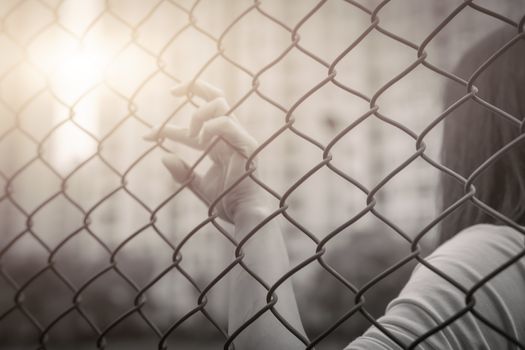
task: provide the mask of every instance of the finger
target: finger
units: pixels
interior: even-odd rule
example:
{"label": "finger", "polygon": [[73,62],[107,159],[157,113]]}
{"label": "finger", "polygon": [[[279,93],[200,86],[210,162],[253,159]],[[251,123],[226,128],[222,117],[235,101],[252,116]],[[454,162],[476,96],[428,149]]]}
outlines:
{"label": "finger", "polygon": [[143,140],[150,141],[157,141],[157,139],[164,137],[159,133],[160,129],[160,127],[158,126],[156,126],[152,128],[144,135],[143,136]]}
{"label": "finger", "polygon": [[219,136],[223,138],[242,154],[247,157],[251,156],[257,147],[257,141],[235,120],[226,116],[222,116],[205,122],[199,135],[199,142],[204,145],[207,145],[215,136]]}
{"label": "finger", "polygon": [[174,154],[170,154],[161,158],[164,165],[168,170],[176,182],[182,183],[186,181],[191,178],[191,182],[188,184],[188,188],[200,199],[207,204],[209,204],[209,199],[207,198],[202,190],[202,178],[194,172],[191,169],[181,158]]}
{"label": "finger", "polygon": [[173,154],[162,157],[162,162],[167,169],[168,169],[172,176],[177,182],[181,183],[187,180],[192,173],[190,168],[181,158]]}
{"label": "finger", "polygon": [[194,114],[191,119],[189,130],[190,138],[198,135],[202,126],[204,122],[213,118],[226,115],[230,108],[227,102],[223,97],[219,97],[206,104],[198,109]]}
{"label": "finger", "polygon": [[200,80],[197,80],[184,83],[173,88],[172,88],[171,92],[176,96],[184,96],[189,92],[207,101],[211,101],[219,97],[223,97],[223,92],[219,89],[208,83]]}
{"label": "finger", "polygon": [[176,142],[179,142],[186,145],[196,149],[202,149],[202,148],[194,137],[190,137],[188,129],[173,125],[167,125],[163,126],[157,126],[151,129],[147,134],[143,136],[143,139],[147,141],[156,141],[160,138],[167,138]]}

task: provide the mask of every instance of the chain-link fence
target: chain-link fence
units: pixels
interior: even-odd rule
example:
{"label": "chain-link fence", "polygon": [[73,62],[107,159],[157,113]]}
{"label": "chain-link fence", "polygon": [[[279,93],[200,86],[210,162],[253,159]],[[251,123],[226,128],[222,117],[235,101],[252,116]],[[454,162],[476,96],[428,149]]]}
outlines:
{"label": "chain-link fence", "polygon": [[[498,152],[466,179],[438,163],[440,126],[456,107],[470,99],[522,129],[522,120],[483,100],[476,92],[476,79],[500,56],[524,37],[524,2],[432,1],[230,1],[170,0],[127,1],[5,0],[0,5],[0,147],[1,217],[0,272],[1,279],[0,340],[8,346],[49,349],[74,341],[89,348],[119,348],[117,338],[139,336],[149,341],[126,343],[125,348],[157,348],[227,348],[239,333],[227,330],[224,309],[228,273],[243,262],[242,248],[230,233],[232,228],[216,217],[214,204],[208,209],[187,188],[190,180],[177,186],[160,164],[160,154],[174,151],[184,156],[197,172],[209,165],[205,155],[178,145],[144,143],[141,138],[153,125],[183,124],[199,104],[191,95],[179,100],[170,95],[170,88],[182,82],[203,79],[223,88],[235,114],[260,143],[253,155],[259,157],[260,173],[256,178],[251,169],[245,174],[264,189],[282,225],[293,260],[283,279],[293,279],[310,340],[303,339],[306,348],[342,347],[372,324],[393,336],[375,320],[402,285],[415,261],[424,264],[455,286],[455,282],[423,260],[422,246],[431,245],[439,221],[466,201],[522,232],[522,228],[477,199],[472,180],[503,155],[508,146]],[[473,67],[471,79],[451,73],[460,56],[476,41],[502,25],[514,29],[514,38]],[[519,349],[525,346],[474,311],[473,294],[488,281],[524,256],[525,250],[465,292],[467,303],[455,316],[419,337],[409,348],[413,349],[469,311]],[[433,183],[443,171],[465,185],[465,194],[452,208],[436,211]],[[453,106],[440,106],[441,88],[452,81],[465,88]],[[313,301],[340,298],[334,307]],[[367,247],[350,254],[349,244]],[[299,334],[284,320],[280,321],[294,334]],[[270,301],[274,287],[267,286]],[[372,249],[378,256],[365,256]],[[373,247],[387,245],[388,251]]]}

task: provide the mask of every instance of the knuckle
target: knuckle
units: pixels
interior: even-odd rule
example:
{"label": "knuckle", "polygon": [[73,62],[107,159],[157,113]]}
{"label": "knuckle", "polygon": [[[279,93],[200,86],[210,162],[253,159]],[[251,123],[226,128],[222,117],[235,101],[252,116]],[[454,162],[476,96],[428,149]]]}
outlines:
{"label": "knuckle", "polygon": [[230,107],[227,101],[224,97],[219,97],[215,99],[212,102],[214,109],[217,114],[225,114],[230,108]]}
{"label": "knuckle", "polygon": [[224,98],[225,95],[223,91],[220,89],[210,84],[207,85],[210,86],[211,89],[213,94],[214,95],[219,98]]}
{"label": "knuckle", "polygon": [[226,128],[230,128],[234,126],[234,123],[232,119],[228,117],[224,116],[223,116],[216,119],[216,122],[219,127]]}
{"label": "knuckle", "polygon": [[253,138],[250,138],[248,144],[248,151],[251,153],[253,153],[259,146],[258,142]]}

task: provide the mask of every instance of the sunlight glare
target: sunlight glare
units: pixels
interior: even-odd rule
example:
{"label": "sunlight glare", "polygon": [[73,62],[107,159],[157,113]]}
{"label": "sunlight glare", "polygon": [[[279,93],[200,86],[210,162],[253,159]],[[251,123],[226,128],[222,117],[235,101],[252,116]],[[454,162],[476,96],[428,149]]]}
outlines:
{"label": "sunlight glare", "polygon": [[92,52],[78,51],[64,56],[55,72],[52,79],[57,92],[62,97],[66,100],[74,102],[85,94],[99,82],[103,79],[103,71],[101,55],[98,55]]}
{"label": "sunlight glare", "polygon": [[[98,102],[95,98],[93,103],[87,104],[78,104],[79,101],[100,83],[103,79],[103,74],[102,55],[91,52],[79,51],[64,56],[52,77],[54,90],[66,103],[71,104],[73,120],[82,120],[83,126],[90,130],[96,129],[99,121],[99,109]],[[57,135],[54,145],[54,153],[57,161],[63,169],[69,169],[73,164],[77,164],[87,157],[93,152],[92,145],[92,140],[88,137],[79,138],[77,133],[83,131],[73,124],[68,123],[67,128],[70,132],[62,132]],[[70,130],[74,128],[79,130]]]}

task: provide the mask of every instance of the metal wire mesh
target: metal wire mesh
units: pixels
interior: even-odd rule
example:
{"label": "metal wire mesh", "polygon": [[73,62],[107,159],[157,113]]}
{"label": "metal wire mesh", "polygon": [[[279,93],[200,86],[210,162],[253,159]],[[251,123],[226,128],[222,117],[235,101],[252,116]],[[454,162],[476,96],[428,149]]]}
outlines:
{"label": "metal wire mesh", "polygon": [[[100,11],[76,32],[63,22],[64,1],[14,1],[3,12],[1,26],[4,43],[20,55],[3,69],[0,81],[11,83],[11,73],[28,68],[30,78],[43,80],[39,86],[14,102],[3,94],[1,98],[2,116],[8,126],[1,131],[0,142],[4,147],[14,147],[9,138],[20,134],[31,147],[28,156],[0,172],[4,190],[0,202],[13,207],[24,223],[17,234],[2,243],[0,273],[13,295],[12,302],[0,312],[0,329],[10,322],[13,314],[20,314],[35,336],[33,340],[35,348],[46,349],[52,330],[76,313],[97,339],[96,348],[111,348],[106,339],[129,319],[136,318],[156,336],[159,349],[168,348],[168,337],[199,314],[221,335],[224,348],[228,348],[239,334],[265,312],[274,312],[274,290],[308,265],[317,264],[339,281],[354,299],[355,305],[335,321],[323,326],[323,331],[306,339],[284,319],[278,318],[288,330],[303,341],[307,350],[317,346],[347,320],[359,314],[382,331],[403,348],[412,349],[468,312],[522,350],[525,346],[474,311],[474,293],[488,281],[524,256],[524,251],[467,290],[423,259],[420,246],[421,240],[449,213],[468,201],[522,233],[522,228],[476,198],[473,180],[504,153],[506,147],[489,159],[469,178],[463,178],[443,166],[426,154],[426,138],[458,105],[470,100],[484,105],[522,129],[524,122],[479,98],[474,80],[514,43],[525,38],[523,31],[525,16],[518,23],[471,0],[456,4],[421,42],[415,44],[381,25],[382,12],[392,1],[386,0],[374,5],[348,0],[341,2],[369,19],[369,24],[354,40],[344,43],[344,48],[331,60],[323,59],[324,55],[302,46],[300,31],[326,4],[327,0],[316,2],[295,24],[287,23],[266,10],[262,0],[247,4],[218,32],[209,32],[199,21],[197,10],[208,5],[200,1],[174,1],[165,0],[146,2],[139,17],[120,12],[112,1],[99,2]],[[158,216],[173,199],[182,196],[191,178],[154,206],[130,186],[129,179],[141,161],[164,146],[160,144],[144,148],[127,163],[118,162],[103,152],[113,138],[130,123],[150,128],[155,121],[165,125],[197,104],[190,96],[177,106],[168,105],[169,113],[151,118],[140,107],[139,97],[151,81],[160,77],[170,84],[199,79],[218,60],[229,62],[233,73],[248,77],[251,87],[232,103],[231,112],[238,111],[252,95],[285,115],[279,128],[266,137],[248,161],[244,178],[249,177],[280,203],[266,222],[278,215],[297,229],[315,245],[314,251],[295,265],[275,284],[269,287],[266,307],[239,329],[229,334],[223,325],[208,310],[208,294],[227,277],[229,272],[243,261],[242,244],[236,241],[226,226],[217,219],[215,203],[209,208],[208,213],[176,242],[158,224]],[[51,30],[61,31],[77,43],[85,44],[102,21],[118,22],[126,33],[119,47],[114,47],[107,61],[119,63],[119,57],[131,49],[152,63],[153,69],[137,77],[138,83],[125,87],[115,86],[110,76],[97,81],[70,101],[59,96],[31,50]],[[466,298],[466,305],[452,317],[419,337],[415,342],[406,347],[368,312],[365,294],[383,279],[413,261],[421,263],[463,291]],[[415,235],[410,235],[376,208],[376,196],[388,182],[417,160],[423,160],[439,171],[448,173],[466,186],[465,195],[455,206],[444,210]],[[364,216],[372,214],[410,245],[410,253],[359,288],[344,277],[324,259],[328,243]],[[473,11],[498,23],[515,28],[515,37],[480,66],[471,80],[466,81],[433,63],[426,49],[450,23],[464,11]],[[375,119],[398,130],[415,145],[415,151],[373,186],[367,186],[333,164],[331,152],[338,142],[360,125],[369,119]],[[360,211],[321,239],[287,211],[290,196],[321,169],[328,170],[355,187],[365,195],[366,203]],[[415,70],[421,68],[432,71],[447,80],[453,80],[465,87],[465,95],[417,133],[402,123],[382,113],[380,98],[398,82]],[[413,61],[371,94],[361,92],[359,86],[349,86],[338,79],[337,65],[371,35],[378,35],[395,42],[412,51]],[[353,122],[349,123],[325,144],[296,127],[295,111],[319,90],[330,84],[367,104],[369,109]],[[282,135],[290,132],[319,150],[322,155],[313,166],[283,191],[276,191],[261,177],[254,176],[251,161]],[[256,16],[287,32],[289,39],[283,49],[268,63],[254,71],[237,61],[224,47],[224,42],[234,27],[247,16]],[[278,102],[276,97],[260,90],[260,81],[270,69],[280,63],[293,50],[297,50],[325,71],[325,76],[287,107]],[[235,251],[235,256],[223,270],[203,285],[184,266],[183,252],[187,242],[208,225],[213,225]],[[196,291],[195,303],[163,330],[148,313],[148,294],[170,271],[177,271]],[[119,265],[119,253],[149,228],[171,249],[172,261],[146,277],[147,283],[138,283]],[[94,320],[82,298],[86,290],[111,271],[133,291],[134,299],[123,313],[103,326]],[[91,225],[93,213],[119,193],[124,193],[146,214],[140,227],[131,229],[113,246]],[[56,259],[62,248],[80,235],[90,235],[104,251],[103,265],[87,279],[73,282],[73,277],[65,273]],[[195,31],[214,46],[214,54],[206,58],[192,76],[177,77],[167,66],[168,50],[189,30]],[[79,119],[78,108],[94,91],[103,88],[123,101],[125,112],[100,136]],[[71,297],[52,319],[40,320],[29,306],[28,289],[47,273],[57,277],[62,288],[67,288]],[[102,162],[109,177],[117,178],[119,182],[88,205],[79,202],[67,191],[75,175],[89,167],[93,159]],[[69,169],[61,169],[46,155],[53,138],[67,125],[88,139],[93,146],[86,156]],[[35,218],[58,198],[64,199],[64,205],[75,208],[75,228],[64,228],[60,240],[52,245],[34,229]],[[39,269],[22,278],[13,275],[3,260],[18,243],[27,238],[44,250],[48,260]],[[42,199],[30,194],[31,206],[26,205],[17,195],[17,181],[23,182],[24,172],[38,162],[58,181]],[[38,135],[28,131],[24,114],[42,96],[59,105],[66,116]],[[173,24],[174,30],[164,35],[155,48],[141,40],[141,31],[148,23],[161,21],[156,17],[159,12],[170,13],[168,7],[185,20]],[[47,13],[36,31],[29,32],[13,31],[10,27],[24,7]],[[196,157],[193,168],[198,168],[209,150]],[[88,169],[93,177],[105,176]],[[114,287],[107,285],[108,293]]]}

